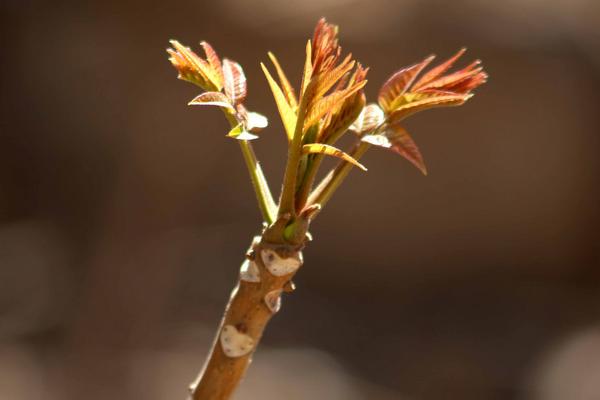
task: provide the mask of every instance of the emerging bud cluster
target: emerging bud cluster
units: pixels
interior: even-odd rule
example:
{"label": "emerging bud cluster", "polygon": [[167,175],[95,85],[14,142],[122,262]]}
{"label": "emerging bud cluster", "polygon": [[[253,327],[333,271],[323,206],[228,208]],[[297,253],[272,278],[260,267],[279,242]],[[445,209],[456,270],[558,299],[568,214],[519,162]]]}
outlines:
{"label": "emerging bud cluster", "polygon": [[[427,171],[420,151],[412,138],[401,124],[405,118],[425,109],[462,105],[473,96],[472,91],[488,79],[478,60],[455,72],[446,73],[465,52],[464,48],[444,62],[424,72],[434,59],[433,55],[413,65],[401,69],[390,76],[378,92],[377,103],[367,104],[364,90],[368,70],[354,60],[351,54],[344,56],[338,40],[338,27],[321,19],[317,24],[312,39],[306,44],[306,55],[301,84],[296,92],[274,54],[268,53],[276,73],[277,81],[265,65],[261,65],[275,100],[289,144],[288,165],[281,201],[288,204],[280,204],[279,211],[291,215],[290,222],[320,204],[308,201],[319,196],[311,194],[323,156],[334,156],[350,164],[366,170],[357,159],[364,152],[356,151],[360,143],[389,149],[404,157],[426,175]],[[190,101],[190,105],[208,105],[220,107],[234,127],[227,135],[243,141],[257,138],[256,133],[267,126],[267,119],[260,114],[247,111],[243,104],[247,94],[246,78],[240,65],[233,61],[219,58],[214,49],[206,42],[201,42],[207,59],[202,58],[176,41],[171,41],[173,48],[169,49],[170,60],[179,73],[179,78],[195,84],[206,91]],[[335,147],[336,142],[349,130],[358,135],[358,142],[350,153]],[[317,186],[322,190],[328,190],[326,181]]]}

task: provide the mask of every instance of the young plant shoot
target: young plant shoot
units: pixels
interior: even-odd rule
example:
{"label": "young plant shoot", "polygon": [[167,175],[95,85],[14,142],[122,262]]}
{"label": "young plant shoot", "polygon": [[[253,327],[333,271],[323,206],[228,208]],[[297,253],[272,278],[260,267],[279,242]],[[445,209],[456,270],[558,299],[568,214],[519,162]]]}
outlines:
{"label": "young plant shoot", "polygon": [[[232,293],[204,368],[190,388],[191,398],[195,400],[224,400],[229,398],[244,375],[269,320],[281,307],[281,295],[295,290],[292,279],[303,263],[302,250],[310,239],[309,227],[353,168],[367,170],[358,160],[372,147],[388,149],[405,158],[423,173],[428,174],[420,150],[402,124],[404,119],[418,112],[433,108],[462,105],[473,96],[472,91],[486,81],[487,76],[477,60],[454,72],[447,72],[465,52],[464,48],[447,60],[427,70],[434,59],[433,55],[396,72],[382,85],[375,103],[367,103],[364,92],[368,70],[349,55],[344,55],[338,43],[338,27],[321,19],[317,24],[313,37],[306,45],[306,56],[300,87],[293,87],[274,54],[268,53],[273,69],[260,63],[273,95],[288,143],[285,172],[278,203],[274,198],[253,149],[253,142],[267,125],[267,118],[243,106],[247,95],[246,77],[240,65],[228,59],[221,59],[208,43],[201,42],[205,59],[173,39],[168,50],[171,62],[179,74],[179,78],[200,87],[202,91],[188,105],[220,107],[230,125],[227,136],[238,142],[248,170],[264,223],[260,235],[254,237],[242,263],[238,282]],[[337,157],[340,161],[320,182],[316,181],[318,171],[325,156]],[[355,144],[345,152],[335,145],[343,135],[353,135]]]}

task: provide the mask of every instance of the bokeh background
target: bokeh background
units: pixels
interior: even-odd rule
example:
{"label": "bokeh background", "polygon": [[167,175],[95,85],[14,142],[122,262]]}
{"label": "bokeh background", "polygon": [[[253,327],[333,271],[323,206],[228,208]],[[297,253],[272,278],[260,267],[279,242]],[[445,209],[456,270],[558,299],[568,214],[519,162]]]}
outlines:
{"label": "bokeh background", "polygon": [[367,95],[372,101],[380,84],[391,72],[432,52],[446,58],[462,45],[469,46],[468,58],[482,58],[491,79],[464,108],[426,111],[406,123],[422,149],[431,174],[427,178],[394,154],[372,150],[365,158],[369,173],[354,173],[311,229],[316,239],[305,252],[306,266],[296,278],[297,292],[284,298],[283,310],[274,318],[236,399],[391,399],[436,400],[451,399],[600,400],[599,245],[600,201],[600,4],[594,0],[421,1],[363,0],[240,0],[156,2],[127,1],[77,2],[33,0],[6,0],[1,3],[0,146],[0,398],[4,400],[47,399],[182,399],[202,364],[245,251],[261,223],[237,144],[223,137],[228,127],[218,111],[185,106],[198,90],[178,80],[164,53],[171,37],[193,46],[207,39],[221,54],[242,63],[249,80],[248,106],[267,115],[272,123],[255,146],[274,187],[282,177],[286,141],[258,61],[266,61],[268,49],[276,53],[290,76],[299,81],[304,44],[321,15],[340,25],[342,46],[371,68]]}

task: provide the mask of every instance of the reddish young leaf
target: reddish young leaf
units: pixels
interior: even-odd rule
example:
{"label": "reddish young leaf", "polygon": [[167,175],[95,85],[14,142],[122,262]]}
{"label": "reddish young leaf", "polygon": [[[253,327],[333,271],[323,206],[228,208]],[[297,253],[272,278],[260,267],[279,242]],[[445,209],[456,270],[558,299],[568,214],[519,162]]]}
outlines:
{"label": "reddish young leaf", "polygon": [[443,75],[452,65],[465,51],[464,47],[456,54],[448,60],[427,73],[416,83],[410,88],[414,92],[430,92],[434,90],[450,92],[457,94],[466,94],[470,92],[478,86],[486,82],[487,75],[480,66],[480,60],[476,60],[467,66],[460,70],[447,75]]}
{"label": "reddish young leaf", "polygon": [[385,112],[391,111],[391,106],[393,102],[407,91],[419,73],[433,60],[434,56],[430,56],[419,63],[403,69],[393,74],[384,84],[379,91],[378,100],[379,104]]}
{"label": "reddish young leaf", "polygon": [[445,76],[443,76],[423,86],[415,91],[425,91],[430,89],[443,90],[455,92],[455,88],[479,75],[482,71],[482,67],[471,69],[476,65],[478,65],[479,61],[476,61],[468,67],[464,69]]}
{"label": "reddish young leaf", "polygon": [[207,61],[202,59],[190,49],[182,45],[176,40],[169,41],[175,50],[169,49],[167,51],[171,56],[170,60],[175,67],[179,72],[181,78],[189,81],[198,85],[204,89],[210,91],[219,91],[220,89],[215,75]]}
{"label": "reddish young leaf", "polygon": [[315,29],[312,42],[314,49],[311,59],[314,76],[331,69],[332,67],[337,61],[341,53],[341,49],[338,44],[337,34],[339,30],[337,26],[326,22],[325,18],[321,18],[318,22]]}
{"label": "reddish young leaf", "polygon": [[[209,84],[208,83],[204,75],[193,65],[184,57],[178,52],[170,48],[166,50],[170,56],[169,60],[178,72],[178,79],[184,80],[194,84],[206,90],[207,90]],[[216,90],[216,87],[213,89]]]}
{"label": "reddish young leaf", "polygon": [[451,68],[454,63],[459,58],[466,52],[466,48],[463,47],[453,56],[444,62],[437,66],[433,68],[426,73],[413,85],[412,89],[415,90],[431,82],[439,77],[450,68]]}
{"label": "reddish young leaf", "polygon": [[228,98],[223,93],[219,92],[205,92],[196,97],[187,104],[190,105],[201,105],[216,106],[228,109],[235,111],[235,108],[231,104]]}
{"label": "reddish young leaf", "polygon": [[385,134],[391,144],[390,150],[394,151],[406,159],[419,169],[424,175],[427,175],[427,171],[420,151],[414,141],[405,129],[398,124],[391,124],[388,128]]}
{"label": "reddish young leaf", "polygon": [[365,80],[369,69],[368,67],[363,67],[361,63],[357,63],[357,65],[354,71],[349,79],[347,87],[349,87],[359,82],[361,82]]}
{"label": "reddish young leaf", "polygon": [[364,87],[367,82],[366,80],[358,83],[353,86],[342,91],[338,91],[320,99],[311,107],[304,121],[304,129],[308,128],[316,123],[329,112],[335,112],[345,99],[354,94]]}
{"label": "reddish young leaf", "polygon": [[466,80],[453,84],[450,89],[457,93],[468,93],[479,86],[487,81],[488,75],[482,71]]}
{"label": "reddish young leaf", "polygon": [[354,67],[355,62],[351,58],[351,54],[349,54],[339,65],[330,71],[323,72],[316,77],[317,82],[316,84],[314,96],[317,98],[321,97],[326,94],[329,89],[334,85],[345,75]]}
{"label": "reddish young leaf", "polygon": [[234,106],[243,102],[246,97],[247,91],[247,84],[245,76],[241,66],[238,63],[224,58],[223,63],[224,87],[225,93],[229,98]]}
{"label": "reddish young leaf", "polygon": [[471,94],[439,94],[439,92],[432,93],[411,93],[406,95],[410,99],[394,109],[389,115],[388,120],[392,122],[397,122],[415,113],[423,110],[437,107],[456,106],[461,105],[473,95]]}
{"label": "reddish young leaf", "polygon": [[207,57],[207,60],[214,74],[216,82],[219,86],[219,90],[223,88],[223,82],[224,80],[222,66],[220,59],[217,54],[213,48],[208,42],[202,41],[200,44],[203,48]]}
{"label": "reddish young leaf", "polygon": [[328,115],[318,133],[316,142],[328,144],[332,145],[348,130],[350,126],[360,115],[364,107],[366,100],[364,93],[360,92],[347,99],[338,110]]}

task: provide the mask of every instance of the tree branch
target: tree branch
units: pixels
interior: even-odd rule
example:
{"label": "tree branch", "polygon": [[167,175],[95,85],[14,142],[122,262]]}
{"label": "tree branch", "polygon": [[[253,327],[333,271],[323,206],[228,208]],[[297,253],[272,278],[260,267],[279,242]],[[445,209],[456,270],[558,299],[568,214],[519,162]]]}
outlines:
{"label": "tree branch", "polygon": [[[280,244],[270,243],[265,238],[269,236],[266,231],[261,238],[256,236],[241,270],[238,283],[232,293],[217,333],[207,362],[195,382],[190,385],[191,400],[228,400],[243,377],[266,326],[273,315],[279,310],[281,293],[293,290],[292,278],[302,263],[301,249],[303,245]],[[275,236],[281,236],[280,232]]]}

